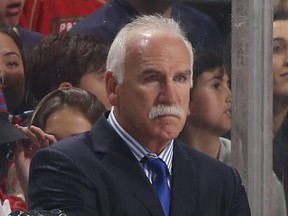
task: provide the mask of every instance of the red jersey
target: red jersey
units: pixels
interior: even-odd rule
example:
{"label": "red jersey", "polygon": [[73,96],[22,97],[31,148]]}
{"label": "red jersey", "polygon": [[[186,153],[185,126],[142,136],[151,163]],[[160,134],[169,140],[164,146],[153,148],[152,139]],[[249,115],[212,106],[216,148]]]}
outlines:
{"label": "red jersey", "polygon": [[26,0],[26,2],[19,22],[19,26],[29,29],[33,31],[39,32],[45,35],[52,34],[56,34],[64,32],[69,31],[73,25],[74,25],[83,18],[104,5],[108,0]]}

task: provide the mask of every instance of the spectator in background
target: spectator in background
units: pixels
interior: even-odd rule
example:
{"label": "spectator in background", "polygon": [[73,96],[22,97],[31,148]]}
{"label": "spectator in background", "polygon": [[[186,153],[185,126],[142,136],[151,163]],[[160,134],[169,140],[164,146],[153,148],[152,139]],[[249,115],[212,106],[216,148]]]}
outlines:
{"label": "spectator in background", "polygon": [[29,29],[33,31],[39,32],[45,35],[53,35],[65,32],[70,30],[77,22],[81,20],[86,16],[104,5],[108,0],[27,0],[21,16],[19,25]]}
{"label": "spectator in background", "polygon": [[272,63],[273,75],[273,131],[274,135],[273,146],[273,168],[275,173],[279,180],[283,185],[286,198],[286,206],[288,210],[288,132],[287,134],[288,128],[288,70],[288,14],[286,10],[279,9],[281,10],[275,11],[273,25],[273,59]]}
{"label": "spectator in background", "polygon": [[31,87],[31,91],[36,100],[39,101],[52,90],[61,87],[70,87],[72,86],[81,88],[94,94],[108,110],[110,106],[105,90],[104,73],[105,75],[107,53],[109,49],[94,36],[67,32],[65,33],[49,37],[36,46],[31,55],[28,72],[28,81]]}
{"label": "spectator in background", "polygon": [[[1,31],[5,31],[12,38],[16,44],[19,50],[19,58],[20,58],[19,62],[14,62],[14,66],[6,67],[5,71],[1,71],[0,75],[2,86],[7,103],[9,113],[16,114],[20,114],[26,118],[26,113],[22,115],[25,110],[29,107],[27,99],[27,90],[26,88],[27,82],[25,82],[26,78],[26,70],[25,66],[26,60],[34,46],[40,42],[44,37],[44,36],[38,33],[19,27],[18,25],[21,12],[25,3],[25,0],[13,1],[15,0],[0,0],[0,19]],[[12,28],[17,33],[15,34],[10,30],[4,29],[7,27],[3,27],[3,23],[4,24]]]}
{"label": "spectator in background", "polygon": [[[25,59],[27,53],[33,45],[37,41],[34,33],[17,27],[18,17],[21,11],[21,5],[23,2],[16,3],[13,1],[2,0],[4,1],[0,1],[0,77],[0,88],[4,95],[7,105],[8,112],[11,114],[15,114],[22,113],[25,109],[26,82],[25,81]],[[17,182],[13,171],[14,167],[11,157],[12,157],[11,150],[13,146],[13,142],[8,142],[1,145],[0,166],[0,186],[4,193],[1,193],[1,198],[5,196],[10,197],[14,197],[20,193],[17,189]],[[3,142],[5,136],[0,135],[0,138]],[[20,196],[17,203],[23,202]],[[26,41],[27,37],[31,37],[31,41]],[[21,207],[25,210],[26,206],[25,205]],[[23,50],[22,43],[25,45]],[[10,204],[14,206],[14,203]]]}
{"label": "spectator in background", "polygon": [[[24,98],[25,92],[25,59],[24,54],[20,40],[18,36],[14,30],[10,27],[4,23],[0,23],[0,86],[2,102],[3,102],[3,94],[6,100],[5,104],[5,108],[7,105],[7,110],[10,114],[20,112],[20,105]],[[15,181],[11,182],[8,180],[13,180],[13,165],[11,158],[12,157],[11,150],[11,146],[13,146],[12,139],[11,141],[5,140],[5,136],[9,134],[4,134],[0,136],[0,142],[3,141],[5,142],[1,144],[0,157],[0,185],[1,189],[4,193],[2,197],[5,195],[14,195],[16,188],[17,183]],[[5,124],[1,123],[1,126],[5,126]],[[10,174],[9,171],[12,171]]]}
{"label": "spectator in background", "polygon": [[231,129],[231,91],[229,85],[229,77],[222,58],[215,53],[207,50],[196,50],[195,54],[195,58],[193,66],[193,87],[190,91],[190,96],[189,113],[184,128],[180,135],[180,139],[185,143],[204,153],[225,163],[230,164],[231,150],[231,141],[225,138],[221,137]]}
{"label": "spectator in background", "polygon": [[180,23],[184,31],[187,35],[188,40],[191,42],[194,48],[208,48],[220,51],[222,50],[223,40],[222,36],[213,20],[205,14],[197,10],[182,3],[176,2],[172,0],[110,0],[106,5],[92,13],[74,26],[71,30],[72,32],[89,33],[95,35],[107,44],[110,45],[118,32],[124,25],[140,14],[148,14],[157,13],[162,14],[166,17],[173,18]]}
{"label": "spectator in background", "polygon": [[27,56],[29,54],[35,45],[39,43],[43,38],[44,36],[36,32],[35,32],[19,27],[19,19],[25,3],[25,0],[20,0],[15,2],[14,0],[1,0],[0,3],[0,22],[2,22],[10,26],[10,27],[14,27],[14,29],[17,33],[19,36],[25,52]]}
{"label": "spectator in background", "polygon": [[91,130],[93,124],[105,110],[105,108],[97,98],[93,94],[78,88],[63,88],[61,89],[56,89],[52,91],[43,98],[36,107],[31,120],[30,126],[26,128],[16,125],[18,128],[30,138],[31,142],[23,142],[19,141],[17,144],[15,160],[16,169],[25,195],[27,195],[28,176],[29,172],[30,161],[36,151],[40,148],[48,147],[49,145],[65,138],[87,131]]}
{"label": "spectator in background", "polygon": [[0,23],[0,57],[2,64],[0,64],[0,87],[4,94],[6,101],[9,113],[16,112],[16,110],[24,98],[25,92],[25,56],[23,51],[21,42],[18,36],[12,28],[3,23]]}

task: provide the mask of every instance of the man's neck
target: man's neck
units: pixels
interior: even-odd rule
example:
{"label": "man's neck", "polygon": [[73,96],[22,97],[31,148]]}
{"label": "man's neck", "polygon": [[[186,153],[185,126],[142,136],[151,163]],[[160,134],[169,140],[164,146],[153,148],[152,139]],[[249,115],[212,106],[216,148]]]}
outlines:
{"label": "man's neck", "polygon": [[146,136],[143,137],[142,135],[143,131],[133,127],[124,123],[123,119],[120,118],[119,115],[117,108],[118,107],[113,107],[111,111],[112,112],[111,115],[114,116],[117,123],[122,129],[140,144],[143,146],[144,146],[152,152],[158,155],[160,155],[163,150],[174,140],[171,139],[167,139],[156,137]]}
{"label": "man's neck", "polygon": [[158,155],[160,155],[163,150],[167,147],[172,140],[169,140],[166,144],[166,142],[155,143],[157,142],[151,143],[145,143],[145,147],[149,149],[152,152]]}

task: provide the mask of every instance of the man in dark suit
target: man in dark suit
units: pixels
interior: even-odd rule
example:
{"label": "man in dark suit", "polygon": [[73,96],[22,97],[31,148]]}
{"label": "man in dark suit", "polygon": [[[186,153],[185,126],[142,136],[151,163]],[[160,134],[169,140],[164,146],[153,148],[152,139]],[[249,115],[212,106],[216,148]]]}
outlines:
{"label": "man in dark suit", "polygon": [[116,37],[110,48],[107,61],[107,70],[105,78],[107,95],[113,107],[111,111],[104,114],[95,124],[91,132],[84,133],[62,141],[47,149],[40,150],[33,159],[30,168],[29,191],[29,209],[48,209],[57,208],[65,211],[66,215],[137,216],[186,216],[190,215],[201,216],[250,216],[250,210],[245,190],[241,183],[240,177],[236,170],[179,142],[174,140],[183,128],[188,110],[189,94],[192,83],[192,72],[193,56],[192,47],[175,21],[159,16],[142,16],[125,26]]}

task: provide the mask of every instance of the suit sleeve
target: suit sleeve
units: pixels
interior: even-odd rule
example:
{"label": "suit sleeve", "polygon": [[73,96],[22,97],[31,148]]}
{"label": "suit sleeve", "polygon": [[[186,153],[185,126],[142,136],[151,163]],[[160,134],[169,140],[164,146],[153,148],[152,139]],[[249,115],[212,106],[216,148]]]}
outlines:
{"label": "suit sleeve", "polygon": [[233,168],[231,169],[233,170],[236,184],[235,187],[235,192],[231,205],[229,216],[251,216],[251,214],[247,196],[244,186],[242,184],[241,178],[237,170]]}
{"label": "suit sleeve", "polygon": [[29,209],[38,210],[42,209],[44,210],[59,209],[64,211],[68,216],[91,215],[98,216],[97,205],[97,198],[94,191],[88,187],[92,184],[87,183],[87,177],[77,165],[77,161],[73,160],[63,153],[54,149],[48,148],[39,151],[33,158],[30,168],[29,185],[28,189]]}

